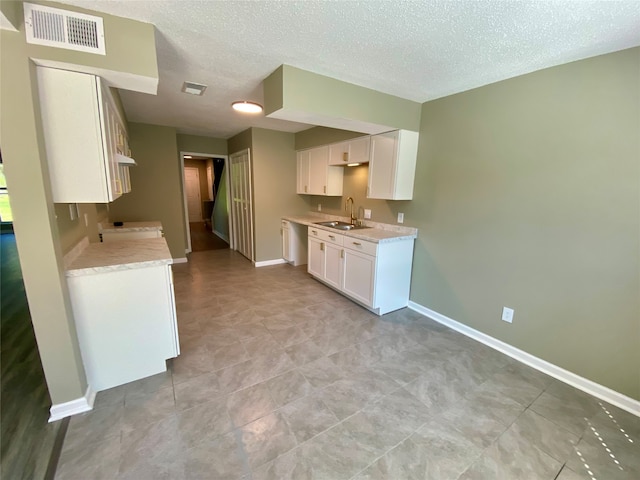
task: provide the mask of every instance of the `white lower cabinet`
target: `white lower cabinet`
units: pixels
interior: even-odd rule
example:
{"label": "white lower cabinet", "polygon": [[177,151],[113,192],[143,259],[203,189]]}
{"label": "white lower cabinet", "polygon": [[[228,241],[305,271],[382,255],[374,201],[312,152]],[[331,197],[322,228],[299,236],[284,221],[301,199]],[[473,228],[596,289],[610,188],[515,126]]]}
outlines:
{"label": "white lower cabinet", "polygon": [[308,235],[308,272],[316,278],[376,313],[380,315],[408,306],[414,239],[408,238],[389,242],[375,243],[315,228],[309,226]]}
{"label": "white lower cabinet", "polygon": [[136,268],[75,276],[67,278],[80,349],[89,385],[97,392],[166,371],[166,360],[180,355],[171,265],[160,265],[143,268]]}
{"label": "white lower cabinet", "polygon": [[368,307],[373,307],[373,301],[376,257],[371,255],[364,254],[357,251],[345,247],[344,254],[344,280],[343,291],[348,295],[354,298]]}

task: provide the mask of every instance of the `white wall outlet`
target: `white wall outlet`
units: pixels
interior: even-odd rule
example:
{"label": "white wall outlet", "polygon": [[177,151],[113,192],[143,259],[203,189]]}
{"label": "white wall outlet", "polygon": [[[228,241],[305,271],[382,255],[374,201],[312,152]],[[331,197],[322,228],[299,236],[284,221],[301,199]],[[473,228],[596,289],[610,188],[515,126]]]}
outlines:
{"label": "white wall outlet", "polygon": [[364,209],[364,219],[371,219],[371,210],[369,209]]}
{"label": "white wall outlet", "polygon": [[404,213],[398,213],[397,220],[397,222],[402,224],[404,221]]}
{"label": "white wall outlet", "polygon": [[513,322],[514,310],[510,308],[506,307],[503,307],[502,318],[502,320],[506,322],[511,323]]}
{"label": "white wall outlet", "polygon": [[321,212],[322,210],[322,205],[323,204],[319,203],[317,209],[318,212]]}

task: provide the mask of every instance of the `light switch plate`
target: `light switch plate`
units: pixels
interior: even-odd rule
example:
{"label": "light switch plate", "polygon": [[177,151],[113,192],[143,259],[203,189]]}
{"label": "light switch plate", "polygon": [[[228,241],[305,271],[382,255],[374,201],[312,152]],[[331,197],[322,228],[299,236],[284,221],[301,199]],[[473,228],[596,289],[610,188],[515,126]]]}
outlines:
{"label": "light switch plate", "polygon": [[369,209],[364,209],[364,218],[367,219],[371,219],[371,210]]}
{"label": "light switch plate", "polygon": [[398,213],[397,220],[397,222],[402,224],[404,221],[404,214],[402,213]]}

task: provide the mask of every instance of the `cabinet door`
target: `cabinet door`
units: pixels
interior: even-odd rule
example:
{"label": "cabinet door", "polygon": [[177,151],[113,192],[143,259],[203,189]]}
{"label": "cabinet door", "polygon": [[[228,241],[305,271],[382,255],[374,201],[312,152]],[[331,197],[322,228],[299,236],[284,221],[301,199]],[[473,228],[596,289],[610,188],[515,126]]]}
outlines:
{"label": "cabinet door", "polygon": [[342,289],[346,293],[369,307],[373,307],[374,297],[375,267],[376,257],[358,252],[350,249],[344,249],[344,281]]}
{"label": "cabinet door", "polygon": [[348,163],[364,163],[369,162],[369,158],[371,137],[365,136],[350,141],[349,150],[349,156]]}
{"label": "cabinet door", "polygon": [[328,157],[329,151],[327,145],[309,150],[309,182],[310,184],[309,193],[316,195],[325,195],[327,192]]}
{"label": "cabinet door", "polygon": [[309,194],[309,159],[310,155],[308,150],[304,151],[297,152],[297,185],[296,192],[299,194]]}
{"label": "cabinet door", "polygon": [[398,138],[398,131],[371,136],[371,151],[369,167],[368,192],[367,197],[381,199],[393,199],[396,171],[397,148]]}
{"label": "cabinet door", "polygon": [[343,143],[333,144],[329,146],[329,165],[344,165],[348,163],[349,159],[349,154],[350,146],[349,142],[341,142]]}
{"label": "cabinet door", "polygon": [[324,280],[335,288],[340,289],[342,288],[343,266],[343,255],[344,249],[340,246],[329,243],[325,243],[325,271]]}
{"label": "cabinet door", "polygon": [[325,273],[325,243],[317,239],[310,236],[308,240],[308,273],[319,278],[324,279]]}

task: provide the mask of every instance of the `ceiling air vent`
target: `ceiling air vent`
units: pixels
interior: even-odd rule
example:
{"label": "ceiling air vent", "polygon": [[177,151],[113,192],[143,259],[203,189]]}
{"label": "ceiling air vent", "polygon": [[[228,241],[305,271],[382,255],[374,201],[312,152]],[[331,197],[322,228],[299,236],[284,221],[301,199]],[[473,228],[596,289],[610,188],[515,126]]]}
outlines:
{"label": "ceiling air vent", "polygon": [[31,43],[104,55],[106,54],[105,50],[103,21],[101,17],[93,16],[24,2],[24,11],[27,42]]}

